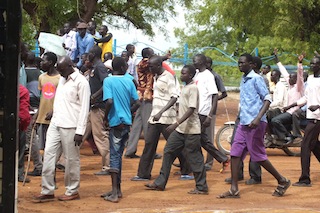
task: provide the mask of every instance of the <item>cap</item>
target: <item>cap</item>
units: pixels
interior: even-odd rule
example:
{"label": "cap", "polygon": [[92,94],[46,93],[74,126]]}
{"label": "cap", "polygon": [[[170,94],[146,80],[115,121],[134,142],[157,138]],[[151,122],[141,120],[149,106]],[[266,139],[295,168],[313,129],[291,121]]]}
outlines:
{"label": "cap", "polygon": [[88,27],[86,23],[81,22],[81,23],[78,24],[77,28],[80,29],[86,29]]}

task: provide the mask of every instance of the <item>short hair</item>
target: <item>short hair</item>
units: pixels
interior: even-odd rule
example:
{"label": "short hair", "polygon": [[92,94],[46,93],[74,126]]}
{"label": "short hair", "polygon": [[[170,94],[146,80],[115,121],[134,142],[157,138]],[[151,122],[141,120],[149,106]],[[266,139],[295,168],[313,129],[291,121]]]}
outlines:
{"label": "short hair", "polygon": [[132,47],[134,47],[134,45],[132,44],[127,44],[126,46],[126,50],[127,50]]}
{"label": "short hair", "polygon": [[163,61],[162,58],[162,57],[155,55],[151,56],[149,59],[149,63],[151,63],[152,62],[161,66]]}
{"label": "short hair", "polygon": [[91,20],[87,23],[91,22],[93,26],[94,24],[95,28],[97,26],[96,21],[92,20]]}
{"label": "short hair", "polygon": [[[106,52],[103,57],[106,58],[112,59],[113,57],[113,53],[109,52]],[[108,57],[105,57],[106,56]]]}
{"label": "short hair", "polygon": [[128,51],[122,51],[121,56],[123,54],[127,54],[128,57]]}
{"label": "short hair", "polygon": [[270,73],[275,72],[276,74],[276,75],[280,77],[281,75],[281,73],[279,69],[275,69]]}
{"label": "short hair", "polygon": [[26,64],[27,63],[30,65],[35,65],[35,53],[31,51],[30,50],[27,54]]}
{"label": "short hair", "polygon": [[258,70],[259,69],[260,69],[262,65],[262,61],[260,57],[254,56],[253,55],[252,60],[253,64],[256,64]]}
{"label": "short hair", "polygon": [[94,54],[94,57],[97,58],[101,58],[102,53],[102,49],[97,45],[94,45],[90,50],[89,52]]}
{"label": "short hair", "polygon": [[35,57],[35,64],[37,68],[40,68],[40,64],[42,60],[42,58],[40,57]]}
{"label": "short hair", "polygon": [[141,54],[143,58],[148,58],[150,55],[150,49],[152,48],[149,47],[147,47],[143,49],[142,50]]}
{"label": "short hair", "polygon": [[189,74],[191,75],[192,79],[196,73],[196,68],[194,66],[190,64],[191,65],[186,65],[182,68],[185,68],[189,70]]}
{"label": "short hair", "polygon": [[48,60],[54,62],[51,64],[55,65],[57,62],[57,57],[55,53],[51,52],[48,52],[44,53],[44,56],[46,56]]}
{"label": "short hair", "polygon": [[209,65],[212,66],[212,58],[207,56],[206,57],[206,63],[207,63],[211,64]]}
{"label": "short hair", "polygon": [[101,27],[104,27],[108,33],[108,27],[105,25],[101,25]]}
{"label": "short hair", "polygon": [[121,57],[116,57],[112,60],[112,64],[113,70],[120,71],[121,71],[121,67],[127,66],[126,65],[126,61]]}
{"label": "short hair", "polygon": [[264,66],[270,70],[271,68],[271,66],[267,64],[267,65]]}
{"label": "short hair", "polygon": [[253,62],[253,58],[252,55],[249,54],[249,53],[245,53],[240,56],[241,57],[245,57],[247,61],[248,62]]}
{"label": "short hair", "polygon": [[203,54],[197,54],[193,57],[196,58],[194,57],[199,57],[200,59],[203,63],[204,64],[206,64],[206,56]]}

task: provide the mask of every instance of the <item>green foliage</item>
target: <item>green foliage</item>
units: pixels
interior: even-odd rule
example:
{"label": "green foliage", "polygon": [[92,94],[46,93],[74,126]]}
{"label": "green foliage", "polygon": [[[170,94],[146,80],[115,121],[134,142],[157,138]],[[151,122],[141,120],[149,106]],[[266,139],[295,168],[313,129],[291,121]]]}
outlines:
{"label": "green foliage", "polygon": [[[54,33],[63,26],[64,23],[69,22],[75,22],[80,19],[88,20],[95,19],[99,25],[104,20],[107,24],[122,28],[131,25],[142,30],[146,35],[154,36],[154,32],[155,28],[158,28],[165,33],[167,33],[165,25],[168,21],[168,16],[176,16],[175,5],[190,6],[192,0],[181,0],[177,1],[171,0],[160,0],[156,1],[146,0],[138,0],[134,1],[130,0],[115,0],[111,1],[107,0],[49,0],[23,0],[23,7],[29,15],[37,31],[46,31]],[[23,24],[27,24],[25,21]]]}
{"label": "green foliage", "polygon": [[[236,60],[239,55],[245,52],[254,54],[255,47],[259,49],[259,57],[263,58],[265,64],[274,64],[272,57],[274,48],[279,48],[279,57],[283,64],[291,64],[295,65],[297,62],[297,55],[304,51],[307,53],[306,57],[310,59],[314,55],[314,51],[318,49],[318,43],[320,39],[320,2],[317,0],[298,0],[294,1],[284,0],[262,0],[250,1],[228,0],[205,0],[200,2],[195,1],[192,9],[186,13],[186,19],[187,27],[183,29],[179,28],[175,30],[175,34],[180,40],[180,44],[181,48],[177,48],[173,52],[183,52],[182,46],[187,42],[190,48],[189,57],[192,57],[195,53],[202,52],[211,57],[214,61],[227,62],[232,63],[231,56]],[[223,78],[227,82],[233,83],[239,80],[241,74],[236,67],[225,66],[217,64],[214,68]],[[227,53],[228,57],[213,48],[205,50],[203,47],[209,47],[217,47],[224,52]],[[307,61],[305,65],[309,65]]]}
{"label": "green foliage", "polygon": [[32,23],[28,14],[27,15],[25,11],[22,11],[22,21],[24,24],[22,26],[22,41],[26,42],[30,48],[31,49],[33,49],[35,46],[35,39],[34,39],[36,35],[36,29]]}

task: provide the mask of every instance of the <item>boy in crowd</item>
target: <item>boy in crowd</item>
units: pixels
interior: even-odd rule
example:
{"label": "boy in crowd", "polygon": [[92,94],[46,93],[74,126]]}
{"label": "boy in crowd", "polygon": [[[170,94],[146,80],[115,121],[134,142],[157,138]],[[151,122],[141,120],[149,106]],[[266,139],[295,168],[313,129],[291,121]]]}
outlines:
{"label": "boy in crowd", "polygon": [[166,128],[167,132],[171,133],[164,149],[164,155],[160,174],[154,182],[144,185],[151,190],[164,190],[168,180],[170,173],[171,166],[178,154],[184,149],[195,178],[196,184],[196,189],[190,191],[189,194],[208,194],[208,187],[206,181],[206,175],[201,147],[200,138],[201,129],[200,120],[198,116],[199,94],[197,87],[192,79],[197,71],[193,65],[185,65],[181,72],[181,81],[185,83],[186,86],[182,89],[180,98],[179,99],[179,115],[176,122]]}
{"label": "boy in crowd", "polygon": [[[126,76],[127,65],[124,59],[120,57],[115,57],[112,63],[113,71],[113,75],[105,79],[103,83],[103,99],[106,103],[106,108],[104,120],[110,127],[110,134],[109,138],[110,144],[110,167],[109,171],[111,175],[112,185],[112,191],[106,193],[100,196],[106,200],[115,203],[122,197],[121,186],[122,157],[124,149],[132,123],[132,117],[131,113],[136,111],[139,106],[138,94],[137,93],[136,88],[132,80]],[[134,102],[131,108],[132,99]]]}
{"label": "boy in crowd", "polygon": [[41,156],[39,150],[44,149],[45,145],[46,137],[47,130],[49,126],[53,111],[54,98],[56,93],[56,89],[58,85],[60,77],[59,72],[55,69],[55,65],[57,61],[57,57],[54,53],[50,52],[44,53],[42,61],[41,60],[40,65],[41,69],[46,73],[41,74],[38,79],[38,90],[41,91],[40,103],[38,111],[32,123],[35,122],[38,126],[37,132],[39,136],[39,144],[34,142],[31,150],[32,154],[32,158],[34,162],[34,170],[27,175],[34,176],[41,176],[42,168],[42,163]]}

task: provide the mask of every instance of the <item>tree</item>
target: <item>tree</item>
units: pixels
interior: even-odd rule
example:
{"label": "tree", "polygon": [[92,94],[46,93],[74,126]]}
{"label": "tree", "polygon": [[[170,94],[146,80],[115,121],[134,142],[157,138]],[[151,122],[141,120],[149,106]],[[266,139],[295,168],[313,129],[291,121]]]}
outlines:
{"label": "tree", "polygon": [[176,16],[175,5],[179,4],[185,6],[190,6],[191,0],[180,0],[176,1],[172,0],[160,0],[156,1],[146,0],[115,0],[111,1],[107,0],[22,0],[23,8],[31,18],[33,24],[36,28],[38,32],[42,31],[49,32],[56,32],[66,21],[75,24],[77,20],[82,19],[87,22],[94,18],[99,23],[105,21],[109,24],[119,27],[123,27],[129,23],[135,27],[144,31],[147,35],[154,36],[153,26],[160,27],[165,34],[166,30],[162,23],[166,23],[168,20],[168,16]]}
{"label": "tree", "polygon": [[[296,64],[297,60],[296,55],[302,51],[306,51],[308,58],[312,57],[314,50],[318,49],[318,42],[320,38],[320,2],[317,0],[298,0],[294,1],[286,0],[262,0],[250,1],[228,0],[205,0],[199,3],[195,3],[186,16],[187,27],[184,29],[175,29],[175,35],[180,39],[181,47],[184,43],[188,43],[190,49],[197,51],[203,51],[201,48],[206,46],[217,47],[226,52],[231,56],[235,57],[244,52],[253,53],[254,49],[258,48],[260,57],[265,58],[271,55],[275,47],[281,50],[280,60],[285,64]],[[224,66],[216,66],[215,69],[227,79],[230,75],[229,70],[236,75],[240,75],[236,68],[228,68]],[[220,53],[211,49],[204,52],[215,60],[222,61],[230,60]],[[265,60],[265,63],[273,64],[273,60]]]}

